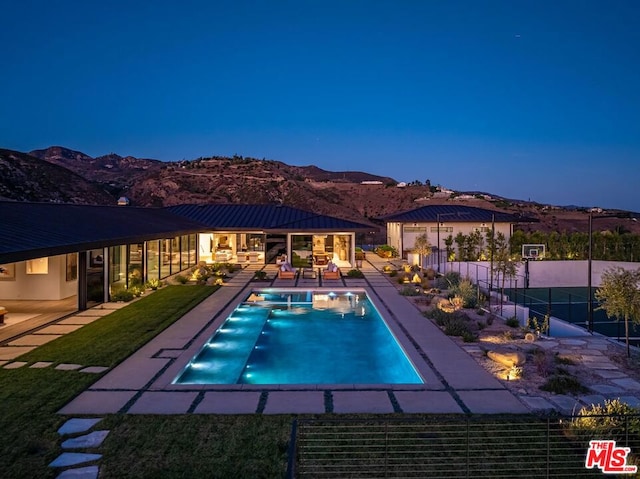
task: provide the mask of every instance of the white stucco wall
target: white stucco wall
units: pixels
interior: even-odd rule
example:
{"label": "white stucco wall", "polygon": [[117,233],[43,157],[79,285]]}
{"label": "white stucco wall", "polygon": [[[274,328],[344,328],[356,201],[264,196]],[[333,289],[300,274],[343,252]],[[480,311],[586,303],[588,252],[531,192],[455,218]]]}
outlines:
{"label": "white stucco wall", "polygon": [[[529,287],[533,288],[544,287],[586,287],[588,282],[588,262],[584,260],[574,260],[570,261],[529,261]],[[487,282],[490,277],[490,262],[460,262],[446,263],[442,262],[441,272],[453,270],[459,272],[462,276],[469,277],[475,282],[478,276],[481,282]],[[594,261],[592,263],[592,287],[599,287],[601,283],[601,276],[604,271],[613,267],[620,267],[635,270],[640,269],[640,263],[604,261]],[[522,262],[517,269],[518,288],[524,286],[525,266]],[[494,277],[494,286],[499,287],[498,279]]]}
{"label": "white stucco wall", "polygon": [[15,281],[0,281],[0,298],[24,300],[60,300],[77,294],[77,280],[66,282],[66,255],[61,255],[48,258],[48,274],[26,274],[27,262],[21,262],[15,263]]}

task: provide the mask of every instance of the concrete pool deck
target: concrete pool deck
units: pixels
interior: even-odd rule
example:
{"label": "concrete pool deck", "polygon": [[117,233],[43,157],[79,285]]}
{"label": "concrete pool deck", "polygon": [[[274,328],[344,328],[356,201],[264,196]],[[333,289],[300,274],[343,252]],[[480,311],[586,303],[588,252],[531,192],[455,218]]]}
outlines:
{"label": "concrete pool deck", "polygon": [[[425,319],[412,303],[398,293],[397,288],[380,272],[384,260],[374,257],[362,266],[366,279],[345,278],[326,282],[321,279],[274,280],[271,284],[250,282],[258,266],[249,266],[238,273],[222,288],[153,339],[62,408],[60,414],[79,415],[121,413],[138,414],[212,414],[395,413],[527,413],[531,410],[430,321]],[[247,296],[250,289],[265,287],[292,287],[363,288],[388,321],[392,330],[425,380],[425,384],[316,385],[175,385],[172,381],[241,300]],[[268,264],[265,268],[272,278],[276,267]]]}

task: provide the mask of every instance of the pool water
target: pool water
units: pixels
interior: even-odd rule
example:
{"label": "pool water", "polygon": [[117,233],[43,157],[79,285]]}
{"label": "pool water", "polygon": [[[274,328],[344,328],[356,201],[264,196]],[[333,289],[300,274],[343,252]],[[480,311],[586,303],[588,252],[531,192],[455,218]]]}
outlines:
{"label": "pool water", "polygon": [[423,382],[381,316],[364,293],[289,292],[271,293],[255,291],[236,308],[174,382],[178,384],[419,384]]}

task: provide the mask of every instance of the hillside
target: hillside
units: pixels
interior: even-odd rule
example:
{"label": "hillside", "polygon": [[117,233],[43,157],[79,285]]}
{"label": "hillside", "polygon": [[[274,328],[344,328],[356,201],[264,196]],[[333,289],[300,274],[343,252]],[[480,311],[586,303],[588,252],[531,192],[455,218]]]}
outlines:
{"label": "hillside", "polygon": [[[184,203],[280,203],[360,222],[381,225],[379,218],[388,214],[429,204],[455,203],[507,212],[538,219],[539,223],[521,226],[527,230],[559,231],[588,231],[588,211],[580,208],[565,208],[497,197],[489,193],[473,192],[435,193],[428,185],[412,184],[400,189],[393,178],[352,171],[332,172],[313,166],[293,166],[277,161],[246,158],[240,156],[199,158],[191,161],[167,162],[111,154],[93,158],[81,152],[58,146],[32,152],[28,154],[3,150],[0,159],[1,172],[0,197],[20,201],[60,201],[82,203],[114,204],[119,196],[127,196],[135,206],[166,206]],[[594,229],[640,232],[640,223],[621,218],[602,218],[593,223]],[[617,211],[605,211],[596,214],[611,214]],[[364,180],[381,184],[361,184]]]}
{"label": "hillside", "polygon": [[113,201],[112,196],[97,185],[88,182],[79,175],[61,166],[42,161],[30,155],[10,150],[0,149],[0,199],[20,201],[101,204],[108,204]]}

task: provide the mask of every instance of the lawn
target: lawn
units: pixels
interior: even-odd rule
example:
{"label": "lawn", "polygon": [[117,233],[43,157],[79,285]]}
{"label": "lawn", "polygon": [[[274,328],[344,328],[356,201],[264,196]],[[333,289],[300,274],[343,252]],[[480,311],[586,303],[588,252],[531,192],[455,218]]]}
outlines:
{"label": "lawn", "polygon": [[[56,431],[66,418],[55,414],[62,406],[97,380],[98,376],[74,371],[59,371],[52,368],[34,369],[25,367],[14,370],[0,369],[0,429],[2,436],[0,443],[0,477],[15,478],[54,477],[56,473],[46,466],[61,452],[59,438]],[[171,286],[160,290],[99,320],[20,357],[19,360],[28,362],[45,361],[76,363],[86,365],[113,366],[117,364],[211,294],[216,288],[204,286]]]}

